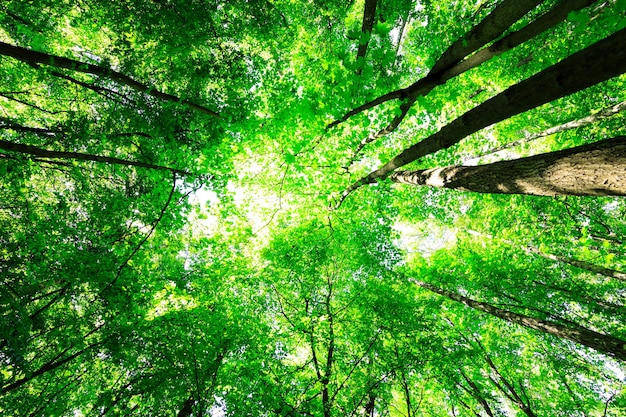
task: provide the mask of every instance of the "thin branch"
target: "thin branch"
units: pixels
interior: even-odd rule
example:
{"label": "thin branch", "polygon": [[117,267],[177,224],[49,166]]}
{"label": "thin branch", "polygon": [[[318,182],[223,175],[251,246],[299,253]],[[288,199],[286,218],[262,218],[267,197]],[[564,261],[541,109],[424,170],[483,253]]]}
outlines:
{"label": "thin branch", "polygon": [[105,292],[111,287],[112,287],[119,278],[121,274],[124,269],[128,264],[132,258],[136,255],[143,245],[148,239],[152,234],[163,217],[173,197],[176,187],[176,173],[173,173],[173,181],[171,189],[169,195],[165,204],[162,208],[157,218],[153,221],[152,226],[150,230],[119,267],[115,277],[112,281],[108,283],[103,292]]}
{"label": "thin branch", "polygon": [[[190,173],[186,171],[164,166],[135,161],[126,160],[118,158],[75,152],[57,151],[51,151],[30,145],[20,144],[3,140],[0,140],[0,149],[8,151],[31,155],[43,158],[58,159],[67,159],[89,161],[128,166],[132,166],[158,170],[163,170],[184,175],[189,175]],[[19,128],[20,131],[28,131],[36,133],[43,133],[47,135],[56,134],[60,132],[50,131],[46,129],[32,128]],[[9,126],[10,129],[17,130],[15,126]]]}

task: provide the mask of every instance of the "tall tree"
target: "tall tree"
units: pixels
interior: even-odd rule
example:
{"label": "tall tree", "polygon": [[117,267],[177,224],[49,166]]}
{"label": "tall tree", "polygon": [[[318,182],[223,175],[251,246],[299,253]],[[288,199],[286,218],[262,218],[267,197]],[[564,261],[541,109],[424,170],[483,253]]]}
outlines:
{"label": "tall tree", "polygon": [[[427,138],[408,148],[377,170],[358,180],[344,191],[342,198],[363,185],[387,178],[395,170],[422,157],[452,146],[471,134],[494,123],[570,94],[616,76],[626,71],[623,64],[626,60],[620,51],[626,51],[626,31],[623,30],[567,58],[530,78],[515,85],[466,113]],[[594,68],[593,75],[582,69],[590,65]]]}
{"label": "tall tree", "polygon": [[626,350],[624,340],[579,326],[567,326],[509,311],[496,307],[485,302],[480,302],[422,281],[411,279],[412,282],[423,288],[441,295],[450,299],[464,304],[469,307],[476,309],[508,321],[536,330],[548,333],[557,337],[564,338],[589,347],[603,353],[611,355],[621,360],[626,360]]}
{"label": "tall tree", "polygon": [[487,193],[524,194],[549,196],[564,195],[619,196],[626,195],[624,166],[626,166],[626,137],[617,137],[598,142],[567,149],[520,159],[477,166],[457,166],[415,171],[396,171],[389,176],[392,182],[416,185],[426,185],[468,191]]}

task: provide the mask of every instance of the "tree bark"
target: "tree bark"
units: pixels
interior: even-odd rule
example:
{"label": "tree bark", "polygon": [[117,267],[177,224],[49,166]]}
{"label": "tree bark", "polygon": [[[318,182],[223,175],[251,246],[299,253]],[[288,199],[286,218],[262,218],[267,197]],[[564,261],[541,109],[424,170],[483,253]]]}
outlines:
{"label": "tree bark", "polygon": [[559,338],[566,339],[612,356],[619,360],[626,361],[626,341],[612,336],[604,334],[579,326],[566,326],[546,320],[539,319],[499,308],[491,305],[485,302],[480,302],[422,281],[411,279],[412,282],[421,287],[472,308],[513,323],[542,332],[550,334]]}
{"label": "tree bark", "polygon": [[215,117],[219,117],[218,113],[187,100],[182,100],[178,97],[173,95],[161,92],[147,85],[141,83],[126,75],[108,68],[79,61],[72,59],[35,51],[1,42],[0,43],[0,55],[9,56],[35,66],[40,65],[47,65],[58,68],[63,68],[108,78],[135,90],[165,101],[179,102],[193,110]]}
{"label": "tree bark", "polygon": [[417,185],[423,185],[483,193],[508,194],[526,194],[542,196],[571,195],[600,196],[626,196],[626,137],[621,136],[564,150],[508,161],[504,161],[478,166],[452,166],[423,170],[394,172],[389,177],[393,182]]}
{"label": "tree bark", "polygon": [[[362,39],[364,38],[359,39],[359,42],[356,59],[358,65],[359,58],[364,58],[367,52],[369,41],[369,37],[371,33],[374,23],[377,4],[378,0],[366,0],[365,3],[362,24],[361,32],[361,36],[365,36],[367,40]],[[362,71],[362,66],[359,66],[356,72],[360,75]]]}
{"label": "tree bark", "polygon": [[342,195],[342,200],[350,193],[363,185],[387,178],[393,171],[422,157],[453,146],[469,135],[491,125],[521,113],[617,76],[626,71],[626,28],[598,42],[500,93],[456,119],[431,136],[408,148],[377,170],[360,179],[347,188]]}
{"label": "tree bark", "polygon": [[509,149],[519,145],[526,144],[537,139],[585,126],[597,122],[615,115],[626,109],[626,100],[611,106],[603,109],[597,112],[579,119],[574,120],[558,125],[537,133],[529,134],[522,138],[495,148],[489,150],[471,158],[472,159],[478,158],[494,154],[503,150]]}
{"label": "tree bark", "polygon": [[185,171],[163,166],[134,161],[125,160],[117,158],[75,152],[53,151],[43,149],[38,147],[0,140],[0,149],[8,151],[31,155],[43,158],[58,159],[64,159],[90,161],[112,164],[139,167],[151,169],[170,171],[170,172],[188,175],[189,173]]}
{"label": "tree bark", "polygon": [[462,376],[468,384],[470,388],[466,388],[459,383],[459,385],[469,393],[476,400],[480,403],[486,414],[490,417],[495,417],[492,410],[482,393],[480,389],[465,373],[461,368],[460,372]]}
{"label": "tree bark", "polygon": [[177,417],[189,417],[192,415],[193,411],[193,406],[195,403],[193,396],[190,396],[185,402],[179,412],[177,413]]}
{"label": "tree bark", "polygon": [[429,74],[435,74],[445,70],[457,63],[467,56],[485,45],[499,36],[527,13],[542,3],[543,0],[503,0],[488,16],[475,26],[461,38],[454,42],[441,56],[431,70]]}
{"label": "tree bark", "polygon": [[443,72],[442,79],[445,81],[485,62],[490,59],[507,51],[531,39],[556,25],[567,18],[568,14],[573,11],[579,10],[596,2],[598,0],[565,0],[556,5],[555,7],[523,28],[510,34],[494,43],[488,47],[482,49],[456,65]]}
{"label": "tree bark", "polygon": [[584,261],[562,256],[551,254],[542,253],[538,248],[528,247],[524,249],[528,252],[535,254],[544,258],[568,264],[580,269],[619,280],[626,281],[626,273],[616,270],[600,266],[587,261]]}
{"label": "tree bark", "polygon": [[[483,55],[484,60],[480,61],[474,60],[472,66],[464,65],[463,71],[456,71],[450,66],[462,60],[469,54],[494,39],[540,2],[535,0],[529,1],[505,1],[500,5],[488,16],[463,37],[452,45],[444,52],[435,65],[444,69],[436,72],[431,70],[427,76],[404,88],[387,93],[346,113],[342,118],[329,124],[327,130],[345,121],[351,117],[368,109],[394,99],[409,98],[409,101],[401,106],[403,115],[395,117],[389,126],[376,134],[370,141],[378,137],[386,135],[396,127],[419,95],[425,95],[438,85],[442,84],[449,79],[476,66],[497,54],[493,53],[489,56]],[[542,20],[543,24],[535,25],[529,25],[521,30],[510,35],[498,42],[498,54],[519,45],[557,23],[553,18],[545,20],[543,16],[537,20]],[[568,11],[577,10],[576,6],[580,3],[588,3],[592,0],[570,0],[571,5]],[[466,39],[470,39],[475,50],[470,49],[468,44],[463,46]],[[512,40],[504,41],[513,35],[517,35]],[[444,71],[447,74],[445,80],[442,75]],[[541,29],[547,25],[549,27]]]}

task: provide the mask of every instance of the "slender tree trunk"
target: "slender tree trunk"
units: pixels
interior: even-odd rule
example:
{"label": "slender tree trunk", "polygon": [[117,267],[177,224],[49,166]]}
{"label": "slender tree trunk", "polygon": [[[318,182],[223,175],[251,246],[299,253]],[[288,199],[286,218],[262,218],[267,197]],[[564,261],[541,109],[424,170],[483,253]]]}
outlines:
{"label": "slender tree trunk", "polygon": [[329,325],[329,339],[325,365],[324,366],[324,372],[322,380],[320,381],[322,385],[322,397],[324,417],[330,417],[331,415],[332,401],[329,388],[330,380],[334,363],[334,351],[335,347],[334,326],[334,316],[330,305],[332,294],[332,286],[329,279],[328,286],[329,291],[325,298],[327,318]]}
{"label": "slender tree trunk", "polygon": [[0,140],[0,149],[43,158],[76,160],[89,161],[128,166],[132,166],[167,171],[187,175],[190,174],[185,171],[163,166],[134,161],[125,160],[117,158],[75,152],[53,151],[43,149],[38,147]]}
{"label": "slender tree trunk", "polygon": [[[366,37],[358,40],[359,43],[356,57],[357,65],[359,65],[359,59],[364,59],[367,52],[369,41],[374,23],[376,10],[377,6],[378,0],[366,0],[365,3],[362,23],[361,34],[362,37]],[[357,70],[357,74],[361,75],[362,67],[363,66],[359,66]]]}
{"label": "slender tree trunk", "polygon": [[583,270],[613,278],[622,281],[626,281],[626,273],[612,269],[603,267],[586,261],[577,260],[572,258],[541,252],[538,248],[528,247],[524,249],[528,252],[535,254],[544,258],[568,264]]}
{"label": "slender tree trunk", "polygon": [[613,356],[619,360],[626,361],[626,341],[612,336],[603,334],[580,326],[566,326],[548,321],[501,309],[484,302],[476,301],[453,292],[443,289],[422,281],[411,279],[412,282],[423,288],[463,304],[474,309],[481,311],[504,320],[546,333],[581,344],[600,352]]}
{"label": "slender tree trunk", "polygon": [[[527,0],[521,1],[507,0],[495,8],[491,14],[476,26],[462,38],[458,40],[445,51],[434,66],[443,68],[437,71],[431,70],[426,77],[415,82],[408,87],[396,90],[383,95],[348,112],[342,118],[331,123],[326,128],[330,128],[339,124],[359,113],[393,99],[410,98],[409,102],[402,105],[401,109],[405,114],[419,95],[425,95],[438,85],[459,74],[471,68],[466,65],[463,71],[454,71],[449,67],[461,61],[469,54],[475,51],[498,36],[541,2],[536,0]],[[524,28],[526,35],[516,37],[519,43],[505,41],[499,49],[501,53],[518,45],[540,33],[535,31]],[[441,77],[444,70],[448,72],[452,71],[446,80]],[[583,0],[573,0],[574,6]],[[474,67],[485,61],[479,62],[475,61]],[[379,132],[381,136],[389,132],[383,133],[384,129]],[[396,118],[390,125],[394,124]]]}
{"label": "slender tree trunk", "polygon": [[472,55],[458,64],[443,72],[442,79],[445,81],[481,64],[492,58],[505,52],[531,39],[556,25],[567,18],[568,14],[573,11],[579,10],[596,2],[598,0],[563,0],[552,9],[523,28],[518,31],[512,33]]}
{"label": "slender tree trunk", "polygon": [[126,75],[108,68],[54,55],[31,50],[1,42],[0,43],[0,55],[8,56],[27,63],[34,66],[41,65],[47,65],[58,68],[63,68],[108,78],[114,81],[127,86],[135,90],[165,101],[179,102],[193,110],[215,117],[219,117],[219,114],[207,108],[186,100],[182,100],[178,97],[173,95],[161,92],[147,85],[141,83]]}
{"label": "slender tree trunk", "polygon": [[491,409],[488,403],[484,397],[479,387],[461,370],[461,374],[471,389],[461,386],[464,389],[473,397],[479,402],[485,411],[486,414],[490,417],[494,417],[493,411]]}
{"label": "slender tree trunk", "polygon": [[530,134],[522,138],[497,147],[489,150],[470,159],[473,159],[493,154],[517,146],[530,143],[532,141],[558,133],[592,124],[615,115],[626,109],[626,100],[619,103],[601,110],[600,111],[585,117],[558,125],[540,132]]}
{"label": "slender tree trunk", "polygon": [[423,170],[394,172],[389,177],[393,182],[416,185],[422,185],[483,193],[508,194],[526,194],[544,196],[570,195],[605,196],[626,196],[626,137],[617,137],[569,149],[508,161],[504,161],[478,166],[453,166]]}
{"label": "slender tree trunk", "polygon": [[[528,254],[536,255],[549,260],[565,263],[584,270],[620,280],[626,281],[626,273],[616,270],[600,266],[587,261],[583,261],[559,255],[550,254],[543,252],[538,247],[519,245],[512,241],[504,239],[498,239],[513,247],[518,247]],[[486,237],[490,239],[494,239],[493,236],[473,230],[467,230],[467,233],[471,235]],[[594,303],[600,303],[606,308],[608,304],[600,300],[594,299]],[[561,288],[551,287],[561,291],[571,292],[571,291]],[[541,285],[547,286],[547,285],[541,282]],[[612,308],[619,307],[614,305]],[[588,299],[588,295],[584,298]]]}
{"label": "slender tree trunk", "polygon": [[454,65],[467,56],[485,45],[495,39],[512,26],[517,21],[530,11],[543,2],[543,0],[503,0],[488,16],[475,26],[461,38],[454,42],[441,56],[430,71],[430,74],[435,74],[443,71]]}
{"label": "slender tree trunk", "polygon": [[189,417],[192,415],[193,411],[193,406],[195,403],[193,396],[191,396],[184,402],[183,406],[179,412],[177,413],[177,417]]}
{"label": "slender tree trunk", "polygon": [[453,146],[469,135],[498,122],[619,75],[626,71],[626,28],[602,40],[521,82],[509,88],[459,117],[434,134],[405,150],[379,169],[358,180],[344,191],[342,200],[351,192],[363,185],[387,178],[393,171],[422,157]]}
{"label": "slender tree trunk", "polygon": [[368,398],[368,402],[366,403],[364,413],[364,417],[374,417],[375,415],[375,407],[376,397],[373,393],[369,393]]}
{"label": "slender tree trunk", "polygon": [[[596,0],[568,0],[560,3],[548,12],[518,31],[512,33],[501,39],[490,46],[479,51],[464,60],[465,56],[455,56],[460,62],[438,73],[430,72],[426,77],[415,82],[410,86],[387,93],[346,113],[342,118],[331,123],[326,128],[330,128],[345,121],[351,117],[359,113],[388,101],[396,99],[407,98],[410,99],[400,106],[401,114],[395,117],[389,125],[383,129],[363,140],[367,144],[375,139],[386,135],[396,129],[414,103],[417,97],[427,95],[433,88],[444,83],[450,79],[480,65],[490,59],[516,47],[540,34],[564,20],[570,12],[578,10],[593,4]],[[446,58],[442,56],[438,62],[451,61],[451,57]],[[478,34],[483,39],[489,38]],[[514,18],[513,14],[508,17]]]}
{"label": "slender tree trunk", "polygon": [[[489,366],[494,372],[500,382],[498,382],[494,377],[489,377],[490,381],[496,386],[496,388],[512,402],[518,406],[528,417],[537,417],[530,405],[530,400],[527,395],[523,386],[520,381],[520,388],[522,392],[521,396],[515,388],[500,372],[488,354],[481,345],[485,355],[485,359]],[[522,398],[522,394],[525,398],[525,399]]]}

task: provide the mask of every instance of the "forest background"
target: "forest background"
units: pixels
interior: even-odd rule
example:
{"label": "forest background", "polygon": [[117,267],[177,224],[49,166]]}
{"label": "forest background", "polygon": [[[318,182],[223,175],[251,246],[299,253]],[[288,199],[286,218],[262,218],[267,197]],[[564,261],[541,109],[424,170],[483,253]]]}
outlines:
{"label": "forest background", "polygon": [[215,0],[3,0],[0,4],[0,409],[2,416],[584,416],[626,416],[626,204],[625,78],[626,66],[626,0],[475,0]]}

